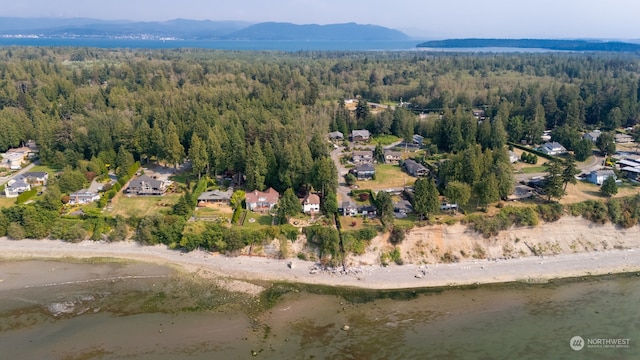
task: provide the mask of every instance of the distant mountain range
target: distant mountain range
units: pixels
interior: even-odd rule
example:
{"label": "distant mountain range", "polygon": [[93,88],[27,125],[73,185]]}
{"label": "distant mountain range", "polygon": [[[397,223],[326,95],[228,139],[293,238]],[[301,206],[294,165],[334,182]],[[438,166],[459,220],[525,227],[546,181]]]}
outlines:
{"label": "distant mountain range", "polygon": [[321,25],[300,25],[289,23],[268,22],[253,24],[247,22],[195,20],[178,19],[161,22],[110,21],[82,18],[63,19],[49,18],[38,19],[32,18],[16,18],[0,17],[0,37],[82,38],[122,38],[155,39],[210,40],[266,40],[329,41],[346,40],[359,41],[382,40],[408,40],[409,36],[397,30],[375,25],[363,25],[354,23]]}
{"label": "distant mountain range", "polygon": [[640,44],[634,43],[614,41],[578,40],[529,39],[450,39],[448,40],[437,40],[424,42],[417,45],[418,48],[512,48],[543,49],[561,51],[597,51],[620,52],[636,52],[640,51]]}

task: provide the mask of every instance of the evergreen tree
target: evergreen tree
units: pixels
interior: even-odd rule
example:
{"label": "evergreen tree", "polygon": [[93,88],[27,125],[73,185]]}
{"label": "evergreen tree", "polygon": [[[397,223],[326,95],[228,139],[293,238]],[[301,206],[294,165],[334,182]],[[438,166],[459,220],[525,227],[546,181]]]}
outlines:
{"label": "evergreen tree", "polygon": [[543,188],[545,193],[548,197],[549,202],[553,198],[561,199],[565,194],[563,183],[563,169],[561,164],[558,160],[554,160],[547,163],[547,174],[544,179],[544,184]]}
{"label": "evergreen tree", "polygon": [[600,192],[607,197],[611,197],[616,194],[618,193],[618,187],[616,183],[616,180],[614,176],[608,176],[601,185]]}
{"label": "evergreen tree", "polygon": [[390,229],[393,227],[394,213],[394,208],[392,200],[390,195],[386,191],[382,190],[377,193],[375,201],[377,209],[377,212],[381,219],[382,224],[385,228]]}
{"label": "evergreen tree", "polygon": [[609,132],[602,132],[596,141],[596,145],[601,152],[606,157],[615,153],[616,147],[613,133]]}
{"label": "evergreen tree", "polygon": [[471,188],[468,184],[458,181],[453,181],[448,183],[444,190],[444,194],[447,199],[450,203],[458,204],[458,206],[463,206],[467,204],[471,196]]}
{"label": "evergreen tree", "polygon": [[439,209],[439,193],[434,183],[433,179],[420,178],[416,180],[414,187],[414,193],[413,206],[414,210],[422,219],[427,218],[432,214],[436,213]]}
{"label": "evergreen tree", "polygon": [[278,216],[282,224],[286,223],[290,217],[294,216],[298,214],[302,211],[302,206],[293,189],[288,188],[280,199],[278,206]]}
{"label": "evergreen tree", "polygon": [[209,163],[207,148],[206,144],[202,141],[200,137],[194,132],[191,139],[191,145],[189,151],[189,157],[191,161],[193,172],[197,174],[199,180],[202,174],[206,169]]}
{"label": "evergreen tree", "polygon": [[578,142],[574,148],[574,150],[575,160],[579,161],[583,161],[587,159],[592,153],[593,143],[591,140],[582,138],[579,142],[578,140]]}
{"label": "evergreen tree", "polygon": [[482,205],[485,210],[489,204],[500,199],[499,189],[497,180],[495,174],[492,173],[490,174],[474,184],[473,188],[475,195],[477,198],[477,206]]}
{"label": "evergreen tree", "polygon": [[128,176],[128,172],[130,167],[135,163],[133,156],[122,144],[118,151],[116,159],[116,175],[119,177],[124,177]]}
{"label": "evergreen tree", "polygon": [[257,140],[249,150],[249,155],[245,167],[245,171],[248,191],[256,190],[262,191],[265,187],[265,180],[267,172],[267,161],[263,154],[259,140]]}
{"label": "evergreen tree", "polygon": [[563,190],[566,192],[567,187],[569,183],[574,184],[578,183],[575,176],[581,172],[577,167],[574,156],[568,156],[564,163],[564,167],[562,171],[562,178],[564,185]]}
{"label": "evergreen tree", "polygon": [[171,120],[168,125],[164,138],[165,152],[165,160],[176,167],[182,162],[185,156],[184,148],[180,142],[176,126]]}

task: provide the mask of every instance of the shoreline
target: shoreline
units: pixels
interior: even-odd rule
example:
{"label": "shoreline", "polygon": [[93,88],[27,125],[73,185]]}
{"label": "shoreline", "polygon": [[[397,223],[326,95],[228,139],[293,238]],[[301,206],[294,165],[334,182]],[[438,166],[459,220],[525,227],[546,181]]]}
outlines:
{"label": "shoreline", "polygon": [[292,282],[305,284],[380,290],[428,288],[517,282],[530,283],[544,283],[551,280],[622,273],[640,272],[640,249],[613,250],[567,254],[539,257],[532,256],[505,260],[467,260],[456,263],[420,265],[411,264],[382,266],[376,265],[352,266],[345,275],[338,270],[318,270],[314,262],[291,259],[282,260],[259,257],[238,256],[234,258],[203,251],[182,252],[168,249],[165,245],[145,246],[129,241],[113,243],[86,241],[78,243],[68,243],[57,240],[11,240],[0,237],[0,258],[6,260],[45,259],[63,260],[67,258],[85,259],[94,258],[109,258],[139,261],[168,266],[176,266],[199,276],[220,279],[228,289],[258,295],[263,289],[250,281]]}

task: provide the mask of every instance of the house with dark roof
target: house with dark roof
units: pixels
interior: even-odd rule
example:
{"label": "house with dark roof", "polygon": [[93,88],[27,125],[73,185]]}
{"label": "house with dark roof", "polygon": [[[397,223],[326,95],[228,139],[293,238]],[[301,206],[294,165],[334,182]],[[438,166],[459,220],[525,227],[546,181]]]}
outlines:
{"label": "house with dark roof", "polygon": [[351,140],[354,142],[366,142],[370,140],[370,133],[368,130],[364,129],[362,130],[353,130],[351,136]]}
{"label": "house with dark roof", "polygon": [[125,190],[125,193],[131,194],[142,195],[162,195],[166,192],[167,184],[165,181],[158,180],[150,177],[146,175],[142,175],[137,178],[132,180],[131,180],[128,186]]}
{"label": "house with dark roof", "polygon": [[350,170],[350,174],[351,173],[356,176],[357,180],[366,180],[374,178],[375,174],[375,168],[373,165],[369,164],[365,164],[356,167]]}
{"label": "house with dark roof", "polygon": [[230,204],[231,198],[233,194],[233,189],[230,189],[226,191],[216,190],[203,192],[197,199],[199,207],[203,207],[209,204]]}
{"label": "house with dark roof", "polygon": [[415,177],[421,177],[428,176],[429,174],[429,170],[428,168],[412,159],[408,159],[403,162],[403,167],[407,173]]}
{"label": "house with dark roof", "polygon": [[368,150],[370,151],[354,151],[352,154],[352,162],[357,165],[364,164],[372,164],[373,162],[373,151]]}
{"label": "house with dark roof", "polygon": [[100,200],[100,196],[98,193],[90,191],[87,189],[82,189],[70,194],[69,204],[74,205],[79,205],[88,204],[94,201]]}
{"label": "house with dark roof", "polygon": [[424,137],[420,135],[416,134],[414,134],[413,137],[413,144],[420,147],[423,145]]}
{"label": "house with dark roof", "polygon": [[317,194],[309,193],[302,201],[302,208],[304,213],[308,214],[312,214],[320,212],[320,198]]}
{"label": "house with dark roof", "polygon": [[333,131],[335,132],[331,132],[328,134],[328,138],[333,141],[340,141],[344,140],[344,135],[342,132],[338,131]]}
{"label": "house with dark roof", "polygon": [[584,134],[582,138],[587,139],[595,143],[600,135],[601,135],[601,131],[599,130],[595,130]]}
{"label": "house with dark roof", "polygon": [[30,184],[39,185],[47,185],[49,174],[46,172],[28,172],[23,174],[23,176]]}
{"label": "house with dark roof", "polygon": [[255,190],[246,194],[246,209],[256,212],[267,212],[272,209],[277,205],[279,198],[280,194],[273,188],[269,188],[267,191],[263,192]]}

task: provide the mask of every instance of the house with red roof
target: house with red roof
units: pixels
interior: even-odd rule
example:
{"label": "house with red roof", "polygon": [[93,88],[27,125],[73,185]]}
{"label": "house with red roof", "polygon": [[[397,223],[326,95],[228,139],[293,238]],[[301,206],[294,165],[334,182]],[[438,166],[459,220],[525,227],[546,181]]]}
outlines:
{"label": "house with red roof", "polygon": [[279,198],[280,194],[273,188],[269,188],[267,191],[263,192],[255,190],[251,192],[246,193],[246,209],[256,212],[267,212],[272,209],[277,205]]}

